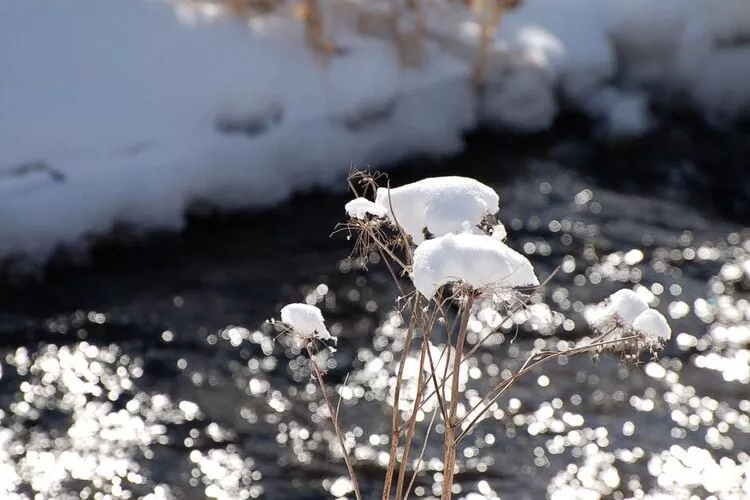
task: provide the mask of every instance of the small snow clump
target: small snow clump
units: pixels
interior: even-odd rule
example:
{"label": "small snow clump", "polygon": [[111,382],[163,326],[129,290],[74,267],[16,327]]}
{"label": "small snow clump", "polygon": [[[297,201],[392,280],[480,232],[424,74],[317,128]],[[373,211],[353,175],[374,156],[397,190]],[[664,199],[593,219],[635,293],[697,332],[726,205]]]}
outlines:
{"label": "small snow clump", "polygon": [[633,290],[621,289],[611,295],[596,307],[588,319],[597,333],[602,336],[602,340],[610,342],[604,347],[597,348],[597,352],[604,350],[621,352],[625,355],[626,359],[637,360],[640,353],[647,349],[654,353],[666,343],[671,337],[671,330],[665,317],[660,313],[652,308]]}
{"label": "small snow clump", "polygon": [[504,241],[507,237],[507,232],[505,226],[501,222],[497,222],[496,224],[492,226],[491,231],[491,236],[496,239],[500,241]]}
{"label": "small snow clump", "polygon": [[474,179],[460,176],[446,176],[429,178],[394,188],[378,188],[375,203],[387,210],[392,221],[400,225],[417,245],[425,240],[423,231],[427,229],[434,237],[460,231],[463,223],[467,221],[476,227],[488,215],[495,215],[499,210],[499,196],[492,188]]}
{"label": "small snow clump", "polygon": [[387,209],[363,197],[359,197],[346,203],[345,208],[346,212],[350,217],[358,219],[366,219],[368,215],[379,218],[386,217],[388,213]]}
{"label": "small snow clump", "polygon": [[665,317],[660,313],[653,309],[647,309],[637,316],[633,323],[633,328],[637,331],[644,333],[649,337],[655,338],[667,342],[671,337],[671,329]]}
{"label": "small snow clump", "polygon": [[627,289],[621,289],[609,296],[609,304],[610,310],[620,318],[627,325],[633,326],[637,316],[648,309],[649,305],[638,295],[633,290]]}
{"label": "small snow clump", "polygon": [[535,286],[540,285],[532,265],[527,258],[493,237],[482,234],[465,233],[447,234],[421,243],[415,250],[413,260],[412,280],[417,290],[427,298],[432,298],[440,287],[445,284],[458,281],[466,283],[475,289],[491,286],[498,288],[511,288],[525,286]]}
{"label": "small snow clump", "polygon": [[281,321],[286,324],[297,334],[306,339],[311,339],[316,338],[322,340],[331,340],[335,342],[338,339],[330,334],[325,325],[322,313],[318,307],[312,305],[299,303],[285,305],[281,310]]}

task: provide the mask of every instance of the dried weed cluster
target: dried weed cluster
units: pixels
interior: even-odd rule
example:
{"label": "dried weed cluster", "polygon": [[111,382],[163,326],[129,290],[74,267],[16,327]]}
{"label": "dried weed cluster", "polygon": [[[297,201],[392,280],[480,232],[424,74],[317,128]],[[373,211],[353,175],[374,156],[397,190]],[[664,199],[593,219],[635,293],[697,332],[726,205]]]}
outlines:
{"label": "dried weed cluster", "polygon": [[[504,229],[497,219],[497,197],[488,196],[488,187],[474,180],[460,177],[433,178],[398,188],[391,188],[385,175],[355,171],[350,174],[349,184],[356,197],[346,208],[350,218],[335,230],[350,236],[354,243],[352,259],[364,268],[374,260],[386,267],[399,291],[399,311],[407,328],[393,390],[394,401],[399,402],[404,387],[406,358],[417,355],[420,369],[411,406],[407,412],[394,403],[391,424],[390,447],[382,494],[383,500],[407,498],[423,468],[424,445],[419,452],[414,450],[417,416],[427,401],[437,402],[433,419],[422,442],[440,438],[439,432],[430,433],[437,423],[441,424],[443,457],[441,499],[448,500],[454,493],[454,478],[458,468],[456,457],[457,446],[488,413],[497,407],[498,401],[519,378],[555,358],[580,354],[621,353],[625,360],[637,362],[646,350],[656,355],[671,333],[665,319],[629,290],[621,290],[602,303],[593,325],[595,336],[563,349],[532,352],[519,369],[498,381],[480,398],[467,399],[459,375],[463,366],[489,338],[497,333],[497,329],[471,343],[467,342],[469,324],[489,308],[504,323],[527,308],[530,300],[544,284],[537,281],[530,263],[503,243]],[[414,284],[420,272],[431,273],[444,268],[445,256],[436,251],[424,270],[415,265],[415,258],[426,245],[433,245],[440,239],[453,240],[462,239],[467,257],[464,263],[460,252],[449,255],[451,274],[440,277],[433,296],[428,296]],[[296,332],[307,331],[307,347],[315,376],[328,404],[333,425],[340,440],[356,497],[361,498],[356,475],[357,467],[340,437],[338,410],[330,401],[322,372],[316,364],[312,346],[321,338],[314,326],[289,320],[287,327]],[[450,232],[450,223],[423,227],[421,234],[411,234],[404,228],[423,218],[430,209],[435,214],[444,214],[448,222],[457,215],[467,214],[467,220]],[[499,265],[529,266],[514,278],[503,276],[486,284],[486,276],[476,276],[475,265],[492,276],[492,266],[504,258],[509,259]],[[447,342],[437,349],[430,337],[439,329],[447,334]],[[479,219],[476,205],[488,207]],[[314,321],[323,320],[316,314],[310,314]],[[438,219],[426,217],[434,223]]]}

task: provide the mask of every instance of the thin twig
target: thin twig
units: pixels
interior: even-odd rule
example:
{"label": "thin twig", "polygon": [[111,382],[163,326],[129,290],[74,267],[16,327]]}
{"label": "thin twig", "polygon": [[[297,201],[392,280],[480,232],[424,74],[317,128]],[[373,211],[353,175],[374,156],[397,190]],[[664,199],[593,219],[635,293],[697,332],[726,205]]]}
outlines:
{"label": "thin twig", "polygon": [[[456,440],[456,445],[465,437],[484,414],[499,398],[508,389],[522,376],[545,362],[560,356],[569,356],[578,354],[589,351],[594,348],[602,347],[608,345],[638,339],[637,335],[598,342],[593,342],[586,345],[560,351],[545,351],[532,354],[519,371],[507,379],[500,382],[494,387],[459,420],[459,426],[470,415],[484,403],[484,408],[475,416],[469,424],[462,432]],[[533,362],[529,360],[542,355],[544,357]],[[605,334],[597,338],[601,339],[609,334]]]}
{"label": "thin twig", "polygon": [[422,352],[420,356],[419,371],[417,382],[417,391],[412,412],[409,421],[409,426],[405,440],[397,482],[396,493],[396,499],[401,499],[403,496],[404,483],[408,466],[411,447],[415,431],[418,411],[417,406],[422,396],[422,392],[424,388],[424,372],[423,367],[425,359],[425,353],[430,350],[428,341],[424,339],[422,347]]}
{"label": "thin twig", "polygon": [[414,469],[412,477],[408,486],[405,493],[404,500],[407,500],[422,466],[424,454],[425,452],[431,431],[434,425],[435,419],[437,415],[437,409],[435,409],[432,414],[430,422],[426,431],[422,447],[417,461]]}
{"label": "thin twig", "polygon": [[[391,444],[388,464],[384,483],[383,500],[390,500],[390,494],[396,462],[399,440],[400,442],[399,421],[399,414],[397,407],[400,396],[403,379],[403,373],[405,364],[414,334],[414,321],[410,319],[410,325],[406,337],[399,365],[394,393],[394,409],[392,417],[392,427]],[[413,296],[413,303],[412,318],[416,316],[419,304],[419,295]]]}
{"label": "thin twig", "polygon": [[462,312],[462,319],[456,344],[452,384],[451,385],[451,397],[448,420],[445,422],[443,483],[441,500],[450,500],[452,496],[452,489],[455,471],[456,451],[455,431],[456,425],[456,416],[459,393],[460,366],[463,353],[463,344],[465,343],[468,327],[468,322],[471,315],[471,310],[474,300],[474,293],[472,290],[467,298],[466,303]]}
{"label": "thin twig", "polygon": [[349,454],[344,441],[338,421],[337,414],[332,404],[321,372],[318,366],[309,343],[305,345],[310,359],[311,366],[319,384],[333,425],[334,432],[338,440],[341,447],[343,456],[350,478],[355,495],[357,500],[362,498],[357,478],[350,459]]}

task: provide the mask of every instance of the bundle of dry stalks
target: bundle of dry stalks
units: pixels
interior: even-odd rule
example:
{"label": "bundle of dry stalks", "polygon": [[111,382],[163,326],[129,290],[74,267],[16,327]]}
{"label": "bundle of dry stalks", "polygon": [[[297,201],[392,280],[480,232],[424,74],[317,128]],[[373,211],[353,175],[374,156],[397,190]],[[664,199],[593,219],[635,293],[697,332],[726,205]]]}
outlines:
{"label": "bundle of dry stalks", "polygon": [[[438,421],[442,424],[443,459],[441,500],[450,500],[454,492],[455,475],[459,468],[457,457],[458,444],[497,406],[497,402],[518,379],[554,359],[575,354],[626,351],[631,361],[637,361],[629,350],[635,345],[660,345],[643,343],[642,333],[629,330],[616,336],[609,330],[598,328],[595,336],[552,350],[534,350],[516,372],[503,377],[479,398],[471,401],[463,394],[466,389],[459,380],[462,367],[501,328],[501,324],[473,342],[468,342],[469,324],[479,311],[478,304],[490,302],[492,309],[509,319],[526,308],[529,301],[546,283],[524,290],[504,285],[500,282],[476,288],[465,282],[455,281],[440,287],[434,297],[428,297],[418,292],[407,278],[414,271],[414,253],[419,250],[398,220],[398,215],[393,208],[390,187],[384,175],[353,171],[349,178],[349,184],[357,199],[353,201],[359,209],[351,212],[349,221],[338,226],[336,232],[347,232],[355,241],[352,258],[365,268],[372,255],[378,255],[377,261],[385,265],[400,295],[399,312],[407,328],[396,372],[391,419],[391,437],[382,495],[383,500],[408,498],[417,478],[425,473],[424,453]],[[357,479],[357,468],[344,445],[338,417],[339,406],[332,407],[323,375],[315,363],[313,352],[307,344],[315,376],[329,409],[331,422],[339,439],[356,498],[362,498]],[[406,379],[405,368],[407,360],[416,354],[419,360],[415,397],[406,413],[399,404]],[[415,456],[413,447],[418,430],[417,417],[427,402],[437,400],[436,408],[421,440],[423,444]],[[447,336],[447,341],[439,354],[430,338],[439,327]],[[484,232],[495,224],[494,216],[488,216],[474,228]],[[385,183],[388,196],[383,198],[378,190],[379,183]],[[367,201],[378,191],[377,204]],[[425,231],[428,241],[432,236]]]}

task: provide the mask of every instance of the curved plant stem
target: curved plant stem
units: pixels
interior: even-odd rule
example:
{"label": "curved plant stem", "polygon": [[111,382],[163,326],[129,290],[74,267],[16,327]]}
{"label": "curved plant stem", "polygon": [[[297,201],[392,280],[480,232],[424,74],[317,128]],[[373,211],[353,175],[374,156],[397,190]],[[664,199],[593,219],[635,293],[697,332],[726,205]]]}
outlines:
{"label": "curved plant stem", "polygon": [[404,500],[408,500],[409,494],[413,487],[417,477],[419,473],[424,460],[423,459],[432,429],[434,425],[435,420],[438,413],[437,409],[435,409],[432,414],[428,427],[426,431],[421,450],[414,469],[413,474],[405,493]]}
{"label": "curved plant stem", "polygon": [[450,500],[452,497],[452,490],[455,472],[456,452],[456,441],[455,437],[456,421],[456,414],[459,395],[459,380],[460,366],[463,354],[463,346],[465,342],[468,328],[468,322],[471,315],[471,310],[474,300],[474,296],[471,292],[467,298],[462,315],[462,319],[456,343],[452,382],[451,387],[451,397],[448,415],[448,419],[445,423],[444,446],[444,461],[443,484],[441,500]]}
{"label": "curved plant stem", "polygon": [[[535,353],[528,358],[520,370],[509,378],[500,382],[494,387],[459,420],[456,424],[461,425],[464,420],[482,405],[485,406],[471,421],[460,434],[456,440],[456,445],[466,436],[489,408],[501,396],[521,377],[527,373],[545,362],[563,355],[568,356],[583,353],[595,348],[630,340],[634,340],[638,336],[626,337],[614,340],[599,340],[609,334],[604,334],[591,343],[586,345],[560,351],[545,351]],[[535,357],[541,358],[533,361]]]}
{"label": "curved plant stem", "polygon": [[314,354],[309,344],[306,347],[309,357],[312,369],[315,375],[324,397],[333,427],[336,436],[341,447],[343,456],[350,478],[355,495],[357,500],[361,500],[361,494],[357,478],[354,470],[342,435],[337,416],[338,412],[333,405],[328,394],[327,388],[324,382],[322,374],[314,358]]}
{"label": "curved plant stem", "polygon": [[389,500],[396,464],[398,445],[400,440],[398,403],[400,396],[403,379],[403,374],[408,352],[409,352],[416,328],[415,320],[418,310],[420,299],[420,295],[414,295],[413,300],[412,315],[410,319],[410,324],[407,333],[399,364],[394,393],[394,409],[392,417],[392,426],[391,445],[389,453],[389,460],[386,472],[382,500]]}
{"label": "curved plant stem", "polygon": [[419,364],[420,368],[417,383],[417,390],[411,415],[409,421],[409,425],[404,445],[397,483],[396,492],[396,498],[399,499],[403,498],[403,491],[405,484],[405,479],[406,473],[409,463],[409,457],[412,443],[416,427],[417,415],[419,411],[418,406],[424,387],[424,370],[423,368],[427,351],[429,351],[429,343],[424,338]]}

